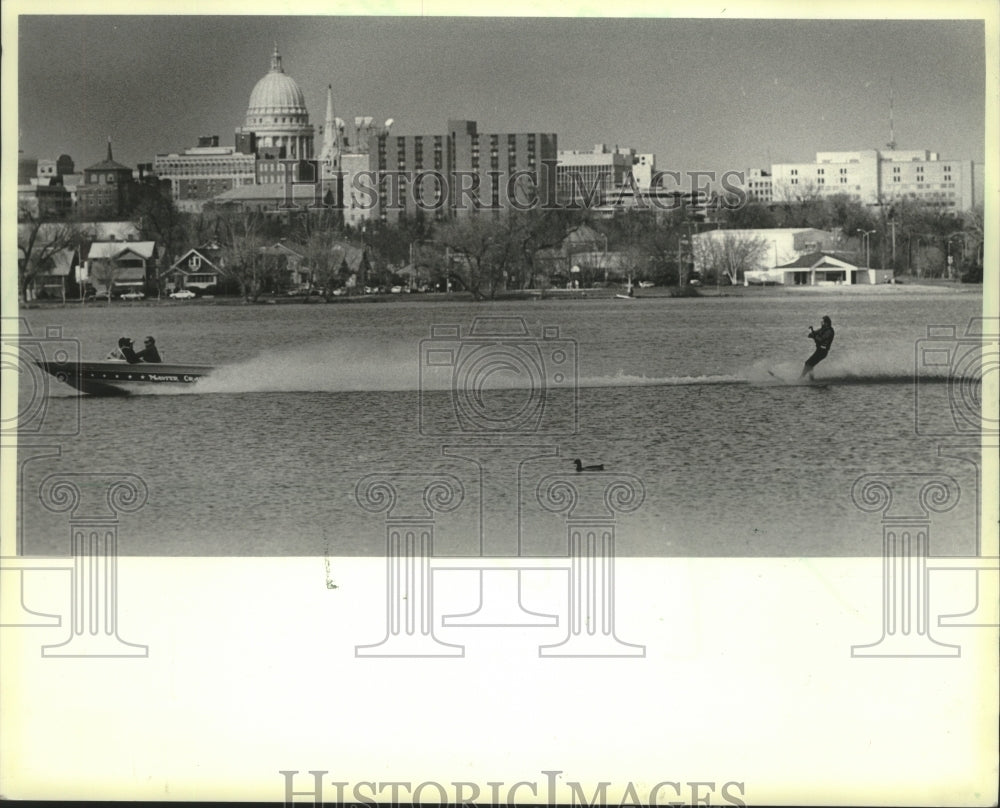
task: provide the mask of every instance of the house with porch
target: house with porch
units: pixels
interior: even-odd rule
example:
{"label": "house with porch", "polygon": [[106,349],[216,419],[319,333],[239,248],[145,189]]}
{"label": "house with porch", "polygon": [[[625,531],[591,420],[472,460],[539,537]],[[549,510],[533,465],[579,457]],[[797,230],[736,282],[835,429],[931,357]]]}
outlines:
{"label": "house with porch", "polygon": [[71,248],[66,248],[53,253],[46,258],[43,265],[31,284],[32,288],[31,297],[38,299],[45,298],[63,300],[80,298],[81,287],[79,282],[80,250]]}
{"label": "house with porch", "polygon": [[85,269],[82,279],[90,283],[98,293],[109,293],[114,294],[127,291],[143,291],[156,283],[156,266],[159,255],[159,248],[155,241],[95,241],[88,246],[84,263]]}
{"label": "house with porch", "polygon": [[837,230],[829,231],[813,228],[757,228],[753,229],[717,229],[694,234],[692,238],[692,255],[694,273],[703,276],[719,267],[711,265],[718,262],[721,256],[730,252],[749,255],[744,265],[740,269],[740,275],[775,269],[795,261],[801,256],[819,251],[836,251],[844,236]]}
{"label": "house with porch", "polygon": [[310,288],[312,281],[312,272],[305,262],[306,249],[292,241],[281,240],[274,244],[262,247],[259,252],[265,262],[273,264],[277,268],[280,286],[290,291],[305,291]]}
{"label": "house with porch", "polygon": [[191,248],[179,257],[168,269],[166,285],[168,292],[185,289],[203,293],[210,289],[217,289],[223,276],[220,264],[218,245],[209,243],[196,248]]}
{"label": "house with porch", "polygon": [[820,250],[806,253],[787,263],[770,269],[750,270],[745,273],[745,281],[747,285],[760,284],[779,284],[791,286],[868,285],[892,282],[893,269],[879,269],[860,267],[853,253]]}

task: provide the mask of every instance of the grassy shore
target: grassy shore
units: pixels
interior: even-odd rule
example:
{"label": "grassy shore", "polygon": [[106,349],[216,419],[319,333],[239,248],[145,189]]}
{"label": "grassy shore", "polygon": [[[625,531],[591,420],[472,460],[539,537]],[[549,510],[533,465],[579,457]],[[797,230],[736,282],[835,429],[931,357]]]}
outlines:
{"label": "grassy shore", "polygon": [[[809,295],[886,295],[890,296],[933,293],[982,294],[982,284],[968,284],[940,279],[907,279],[900,283],[875,285],[769,286],[701,286],[680,295],[677,287],[653,287],[635,290],[634,299],[739,297],[756,298],[782,298]],[[498,294],[493,301],[543,300],[590,300],[611,299],[626,292],[624,287],[610,286],[602,288],[572,290],[560,289],[513,291]],[[418,302],[432,303],[472,301],[469,293],[445,293],[379,294],[331,298],[329,304],[346,305],[370,303]],[[113,301],[109,307],[131,306],[246,305],[241,297],[217,296],[184,301],[150,298],[140,301]],[[323,305],[325,300],[316,297],[262,296],[255,305]],[[57,308],[65,306],[79,306],[109,308],[107,301],[94,301],[83,304],[79,301],[39,300],[21,304],[21,308]]]}

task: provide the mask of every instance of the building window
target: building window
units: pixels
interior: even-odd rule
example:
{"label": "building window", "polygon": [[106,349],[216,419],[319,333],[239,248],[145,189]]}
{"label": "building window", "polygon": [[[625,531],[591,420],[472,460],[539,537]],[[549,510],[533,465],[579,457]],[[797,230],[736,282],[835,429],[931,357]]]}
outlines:
{"label": "building window", "polygon": [[798,174],[798,170],[796,169],[791,169],[790,172],[791,176],[795,176]]}

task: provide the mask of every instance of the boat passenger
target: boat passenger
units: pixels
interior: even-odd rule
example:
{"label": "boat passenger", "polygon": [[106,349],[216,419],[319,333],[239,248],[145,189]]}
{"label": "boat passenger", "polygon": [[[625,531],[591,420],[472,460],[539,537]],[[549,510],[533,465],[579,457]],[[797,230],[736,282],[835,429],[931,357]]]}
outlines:
{"label": "boat passenger", "polygon": [[147,336],[144,341],[144,348],[136,354],[136,361],[142,361],[150,363],[161,363],[162,359],[156,347],[154,338],[151,336]]}
{"label": "boat passenger", "polygon": [[118,347],[106,356],[109,359],[122,359],[134,364],[139,361],[133,347],[133,342],[130,338],[122,337],[118,341]]}

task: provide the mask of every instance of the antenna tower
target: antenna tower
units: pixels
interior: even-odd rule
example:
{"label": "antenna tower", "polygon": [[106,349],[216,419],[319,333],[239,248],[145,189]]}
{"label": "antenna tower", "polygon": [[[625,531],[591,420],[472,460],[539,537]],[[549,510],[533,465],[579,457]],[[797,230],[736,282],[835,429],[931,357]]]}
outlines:
{"label": "antenna tower", "polygon": [[889,110],[889,117],[890,139],[886,145],[889,150],[896,150],[896,142],[894,132],[893,105],[893,87],[892,80],[890,77]]}

